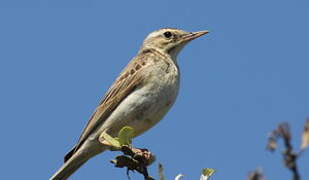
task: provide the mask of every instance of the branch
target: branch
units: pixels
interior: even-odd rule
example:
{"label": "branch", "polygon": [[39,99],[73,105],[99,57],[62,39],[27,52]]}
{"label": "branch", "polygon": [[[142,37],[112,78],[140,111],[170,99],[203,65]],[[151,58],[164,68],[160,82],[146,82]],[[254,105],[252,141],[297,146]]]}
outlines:
{"label": "branch", "polygon": [[248,180],[265,180],[262,173],[260,169],[256,169],[258,170],[255,170],[249,173],[248,178]]}
{"label": "branch", "polygon": [[132,139],[134,136],[134,129],[130,127],[126,126],[119,131],[118,136],[119,137],[112,137],[105,132],[105,131],[100,134],[99,140],[103,145],[108,146],[111,151],[119,151],[123,153],[123,155],[118,156],[113,160],[109,161],[115,165],[115,167],[122,168],[127,168],[127,174],[129,179],[130,179],[129,175],[129,171],[136,171],[143,175],[145,180],[154,180],[153,178],[149,176],[148,172],[147,167],[155,161],[155,157],[151,152],[146,149],[134,148],[131,143],[132,143]]}
{"label": "branch", "polygon": [[284,143],[285,148],[282,154],[283,156],[285,166],[292,172],[293,176],[293,180],[300,180],[300,177],[299,172],[297,166],[298,153],[296,153],[293,151],[293,147],[291,143],[291,137],[289,125],[286,123],[282,123],[278,125],[277,129],[274,130],[271,134],[268,141],[267,149],[271,151],[272,151],[276,150],[277,146],[277,140],[280,138],[282,138]]}
{"label": "branch", "polygon": [[[136,148],[132,146],[132,139],[134,136],[134,129],[128,126],[124,126],[119,132],[117,137],[112,137],[104,131],[99,137],[100,143],[107,147],[112,151],[119,151],[123,153],[123,155],[118,155],[115,159],[110,161],[112,163],[118,168],[127,168],[127,175],[130,180],[129,171],[136,171],[143,175],[145,180],[155,180],[150,176],[149,176],[147,167],[152,164],[155,160],[155,156],[151,152],[146,149]],[[215,170],[211,168],[203,168],[202,173],[200,180],[208,180],[210,176],[214,174]],[[162,164],[159,164],[159,174],[160,180],[165,180],[163,172],[163,168]],[[180,180],[184,175],[180,174],[175,177],[175,180]]]}

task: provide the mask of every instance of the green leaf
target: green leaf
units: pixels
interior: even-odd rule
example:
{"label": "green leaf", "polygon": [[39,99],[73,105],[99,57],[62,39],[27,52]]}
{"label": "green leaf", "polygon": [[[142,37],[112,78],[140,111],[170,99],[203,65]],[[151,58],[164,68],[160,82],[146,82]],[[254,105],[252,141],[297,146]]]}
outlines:
{"label": "green leaf", "polygon": [[114,138],[109,135],[105,132],[104,131],[101,135],[107,142],[111,144],[111,146],[118,148],[121,148],[121,144],[119,140],[116,138]]}
{"label": "green leaf", "polygon": [[132,143],[132,139],[134,135],[134,129],[132,127],[126,126],[124,127],[119,131],[118,136],[121,147],[123,145],[130,145]]}
{"label": "green leaf", "polygon": [[214,174],[215,170],[211,168],[205,168],[202,170],[202,174],[200,180],[208,180],[209,178],[210,177]]}

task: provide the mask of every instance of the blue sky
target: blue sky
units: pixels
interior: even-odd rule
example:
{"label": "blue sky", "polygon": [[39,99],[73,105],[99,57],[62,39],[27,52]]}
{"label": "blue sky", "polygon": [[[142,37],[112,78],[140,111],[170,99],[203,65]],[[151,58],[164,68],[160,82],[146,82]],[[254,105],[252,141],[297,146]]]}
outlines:
{"label": "blue sky", "polygon": [[[125,1],[45,0],[0,0],[0,76],[1,88],[0,93],[1,143],[1,179],[47,179],[61,166],[64,155],[76,142],[89,117],[105,92],[121,70],[136,53],[144,37],[152,31],[164,27],[177,27],[188,31],[211,30],[208,35],[194,41],[183,50],[178,59],[182,74],[180,94],[175,105],[165,118],[154,128],[135,140],[134,144],[139,147],[146,147],[156,154],[158,160],[150,169],[151,175],[157,175],[157,162],[164,164],[166,176],[171,179],[179,173],[186,174],[185,179],[199,179],[201,168],[210,167],[217,169],[214,179],[245,179],[249,171],[261,167],[267,179],[291,179],[290,174],[283,166],[280,152],[272,153],[265,151],[267,135],[280,122],[287,121],[292,125],[294,147],[298,148],[305,118],[309,116],[309,70],[308,31],[309,1],[273,0],[249,1],[245,0],[189,1]],[[71,177],[75,180],[90,179],[126,179],[125,169],[115,169],[109,162],[117,154],[109,152],[96,156]],[[300,171],[303,179],[309,179],[309,172],[305,170],[309,162],[308,151],[299,160]],[[131,177],[135,180],[143,178],[135,173]]]}

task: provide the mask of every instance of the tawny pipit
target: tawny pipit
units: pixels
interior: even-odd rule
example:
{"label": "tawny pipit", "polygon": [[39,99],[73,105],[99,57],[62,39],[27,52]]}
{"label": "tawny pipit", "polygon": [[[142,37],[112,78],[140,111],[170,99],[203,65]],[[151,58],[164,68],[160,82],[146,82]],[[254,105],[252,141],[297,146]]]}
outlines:
{"label": "tawny pipit", "polygon": [[174,103],[178,93],[180,72],[179,71],[176,59],[179,52],[188,42],[203,35],[208,33],[208,31],[193,32],[189,33],[178,29],[165,28],[153,32],[148,35],[144,41],[136,57],[132,59],[113,84],[105,95],[105,96],[96,109],[82,133],[79,140],[75,146],[65,157],[65,163],[51,178],[51,180],[65,180],[90,158],[108,149],[107,147],[101,144],[98,139],[103,130],[112,136],[116,136],[120,129],[125,126],[131,126],[135,132],[135,136],[140,135],[160,121]]}

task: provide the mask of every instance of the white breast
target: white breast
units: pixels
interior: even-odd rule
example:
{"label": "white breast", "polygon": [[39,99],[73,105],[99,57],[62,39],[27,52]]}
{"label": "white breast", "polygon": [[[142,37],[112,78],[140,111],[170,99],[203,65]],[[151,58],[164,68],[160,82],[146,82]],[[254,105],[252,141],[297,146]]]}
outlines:
{"label": "white breast", "polygon": [[131,126],[135,131],[136,135],[140,134],[152,127],[161,120],[175,102],[178,93],[179,85],[179,74],[178,69],[174,64],[172,68],[171,66],[168,73],[162,73],[162,69],[158,69],[157,71],[152,71],[151,77],[144,86],[139,88],[133,92],[126,98],[119,105],[105,122],[99,131],[108,130],[108,133],[112,135],[116,135],[123,126]]}

